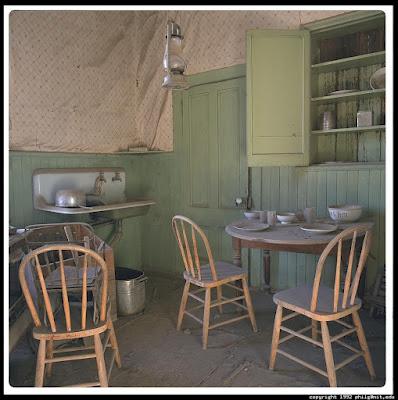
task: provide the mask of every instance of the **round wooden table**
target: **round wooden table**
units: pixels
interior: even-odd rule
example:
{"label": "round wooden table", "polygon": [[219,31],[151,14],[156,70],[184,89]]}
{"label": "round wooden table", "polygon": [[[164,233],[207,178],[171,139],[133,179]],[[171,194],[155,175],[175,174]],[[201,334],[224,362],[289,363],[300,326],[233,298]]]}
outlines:
{"label": "round wooden table", "polygon": [[[227,225],[225,229],[226,233],[232,237],[233,255],[233,263],[238,266],[242,267],[241,248],[252,248],[263,249],[264,271],[264,276],[265,288],[270,289],[270,251],[281,251],[312,254],[321,254],[329,241],[344,229],[359,224],[364,224],[373,227],[373,222],[338,223],[338,230],[328,233],[315,233],[304,231],[299,227],[305,223],[280,224],[279,223],[265,230],[259,231],[252,231],[235,228],[235,225],[244,221],[240,220]],[[335,221],[321,220],[316,221],[335,225]],[[257,219],[252,222],[259,222]]]}

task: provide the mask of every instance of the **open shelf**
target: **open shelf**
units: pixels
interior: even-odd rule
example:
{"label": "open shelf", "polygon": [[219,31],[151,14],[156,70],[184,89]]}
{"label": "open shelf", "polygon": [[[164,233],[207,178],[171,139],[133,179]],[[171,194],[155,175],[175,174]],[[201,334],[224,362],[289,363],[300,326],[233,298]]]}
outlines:
{"label": "open shelf", "polygon": [[340,100],[348,100],[354,98],[364,98],[374,96],[381,96],[385,95],[385,89],[376,89],[374,90],[358,91],[354,92],[334,95],[330,95],[319,97],[312,98],[311,101],[314,103],[332,103],[336,102]]}
{"label": "open shelf", "polygon": [[352,57],[344,58],[326,62],[315,64],[311,66],[313,72],[319,73],[337,71],[335,70],[344,69],[365,66],[373,64],[384,63],[385,61],[385,51],[378,52],[372,53]]}
{"label": "open shelf", "polygon": [[374,126],[362,127],[351,127],[334,129],[324,130],[313,130],[310,134],[317,135],[331,134],[342,133],[352,133],[369,131],[380,130],[385,130],[385,125],[372,125]]}

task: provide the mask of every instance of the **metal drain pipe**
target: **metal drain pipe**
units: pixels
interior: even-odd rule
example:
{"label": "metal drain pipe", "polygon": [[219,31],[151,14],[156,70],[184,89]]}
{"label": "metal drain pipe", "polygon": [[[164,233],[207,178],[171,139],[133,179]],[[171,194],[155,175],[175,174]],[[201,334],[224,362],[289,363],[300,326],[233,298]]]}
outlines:
{"label": "metal drain pipe", "polygon": [[107,243],[112,247],[115,244],[120,241],[123,236],[123,220],[121,219],[116,219],[118,220],[114,220],[115,226],[115,228],[113,232],[112,231],[112,236],[108,239]]}
{"label": "metal drain pipe", "polygon": [[123,235],[123,220],[121,219],[105,219],[107,220],[99,221],[95,222],[91,224],[93,227],[97,226],[101,226],[110,224],[114,224],[114,228],[110,236],[107,238],[106,243],[110,246],[114,245],[115,244],[120,241]]}

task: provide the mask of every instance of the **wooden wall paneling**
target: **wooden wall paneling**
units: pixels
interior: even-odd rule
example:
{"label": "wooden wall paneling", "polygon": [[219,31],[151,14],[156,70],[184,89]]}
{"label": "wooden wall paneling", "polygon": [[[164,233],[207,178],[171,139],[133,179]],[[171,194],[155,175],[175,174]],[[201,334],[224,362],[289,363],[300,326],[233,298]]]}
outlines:
{"label": "wooden wall paneling", "polygon": [[[277,212],[284,212],[289,211],[289,167],[279,167],[279,174],[280,178],[279,183],[279,194],[280,202],[278,207],[276,208]],[[279,288],[284,288],[288,287],[288,279],[289,261],[288,252],[280,252],[279,255],[278,278],[279,278],[278,285]]]}
{"label": "wooden wall paneling", "polygon": [[318,216],[321,217],[326,217],[328,216],[327,203],[327,181],[326,177],[327,175],[327,171],[325,170],[319,170],[317,173],[317,182],[316,205],[316,211]]}
{"label": "wooden wall paneling", "polygon": [[18,157],[12,157],[10,154],[9,161],[9,224],[17,226],[19,222],[17,216],[17,204],[18,194],[17,196],[18,181],[17,181],[20,175],[19,170],[20,172],[20,166],[17,165],[18,161]]}
{"label": "wooden wall paneling", "polygon": [[[269,181],[270,175],[269,173],[270,169],[269,167],[261,168],[255,167],[257,168],[250,168],[251,174],[252,199],[253,205],[253,209],[258,210],[268,210],[270,193]],[[250,284],[257,287],[261,287],[264,285],[263,272],[263,251],[258,249],[247,249],[250,265]]]}
{"label": "wooden wall paneling", "polygon": [[348,175],[346,170],[338,170],[336,176],[337,174],[337,181],[336,190],[337,194],[336,201],[337,199],[337,204],[342,205],[346,204],[347,200],[347,187]]}
{"label": "wooden wall paneling", "polygon": [[358,161],[365,162],[376,162],[380,161],[381,148],[380,135],[380,131],[370,131],[368,132],[363,132],[359,134],[358,147]]}
{"label": "wooden wall paneling", "polygon": [[[297,172],[297,168],[293,167],[288,167],[288,211],[292,212],[296,212],[298,209],[298,203]],[[288,287],[293,287],[297,285],[297,259],[298,253],[288,252],[287,255],[287,266],[288,264],[287,273],[287,277]]]}
{"label": "wooden wall paneling", "polygon": [[385,207],[385,170],[380,170],[380,198],[378,206],[379,222],[379,233],[378,238],[379,246],[378,263],[378,267],[382,267],[385,263],[385,220],[386,216]]}
{"label": "wooden wall paneling", "polygon": [[386,142],[385,140],[386,136],[386,131],[381,131],[379,132],[380,136],[380,155],[379,157],[380,161],[385,162],[385,150]]}
{"label": "wooden wall paneling", "polygon": [[[314,149],[315,153],[314,158],[314,163],[318,163],[326,161],[334,161],[336,156],[336,137],[333,135],[318,135],[312,138],[315,142]],[[325,73],[319,73],[318,76],[319,97],[324,96],[333,91],[337,90],[337,76],[336,72],[327,72]],[[323,112],[328,111],[334,111],[337,119],[337,114],[336,105],[333,103],[327,103],[313,106],[313,114],[312,129],[315,130],[322,129],[321,121]]]}
{"label": "wooden wall paneling", "polygon": [[[297,171],[297,208],[303,210],[307,205],[307,195],[308,179],[308,175],[304,169],[298,168]],[[296,286],[298,286],[306,283],[306,275],[307,255],[303,254],[297,254],[297,261]]]}
{"label": "wooden wall paneling", "polygon": [[361,204],[363,207],[363,217],[365,218],[369,218],[370,214],[368,209],[369,205],[369,176],[370,170],[359,170],[358,173],[358,204]]}
{"label": "wooden wall paneling", "polygon": [[[307,207],[316,207],[317,201],[317,172],[309,170],[308,172],[307,195]],[[306,257],[306,282],[311,282],[314,278],[316,266],[317,258],[316,256],[307,254]]]}
{"label": "wooden wall paneling", "polygon": [[358,204],[358,170],[348,170],[347,173],[347,194],[346,198],[347,204]]}
{"label": "wooden wall paneling", "polygon": [[379,251],[385,251],[379,248],[380,243],[379,239],[380,231],[380,214],[379,212],[381,196],[381,191],[384,185],[381,184],[381,171],[377,169],[369,171],[369,180],[368,184],[369,190],[369,202],[368,206],[370,214],[370,217],[375,223],[373,230],[374,239],[370,251],[376,259],[375,261],[372,257],[368,257],[366,278],[367,286],[375,279],[379,267]]}

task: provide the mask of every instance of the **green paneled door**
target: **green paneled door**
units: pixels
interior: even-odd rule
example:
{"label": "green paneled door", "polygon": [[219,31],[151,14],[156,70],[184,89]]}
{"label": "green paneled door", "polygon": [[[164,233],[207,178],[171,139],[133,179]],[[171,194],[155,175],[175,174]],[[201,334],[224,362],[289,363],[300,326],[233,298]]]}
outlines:
{"label": "green paneled door", "polygon": [[217,259],[231,259],[232,255],[231,239],[224,232],[225,225],[232,221],[241,217],[241,211],[235,207],[235,198],[247,196],[247,168],[245,138],[245,81],[243,77],[219,82],[198,85],[184,92],[183,96],[182,159],[182,188],[183,204],[181,212],[195,221],[204,229],[211,243],[214,255]]}

